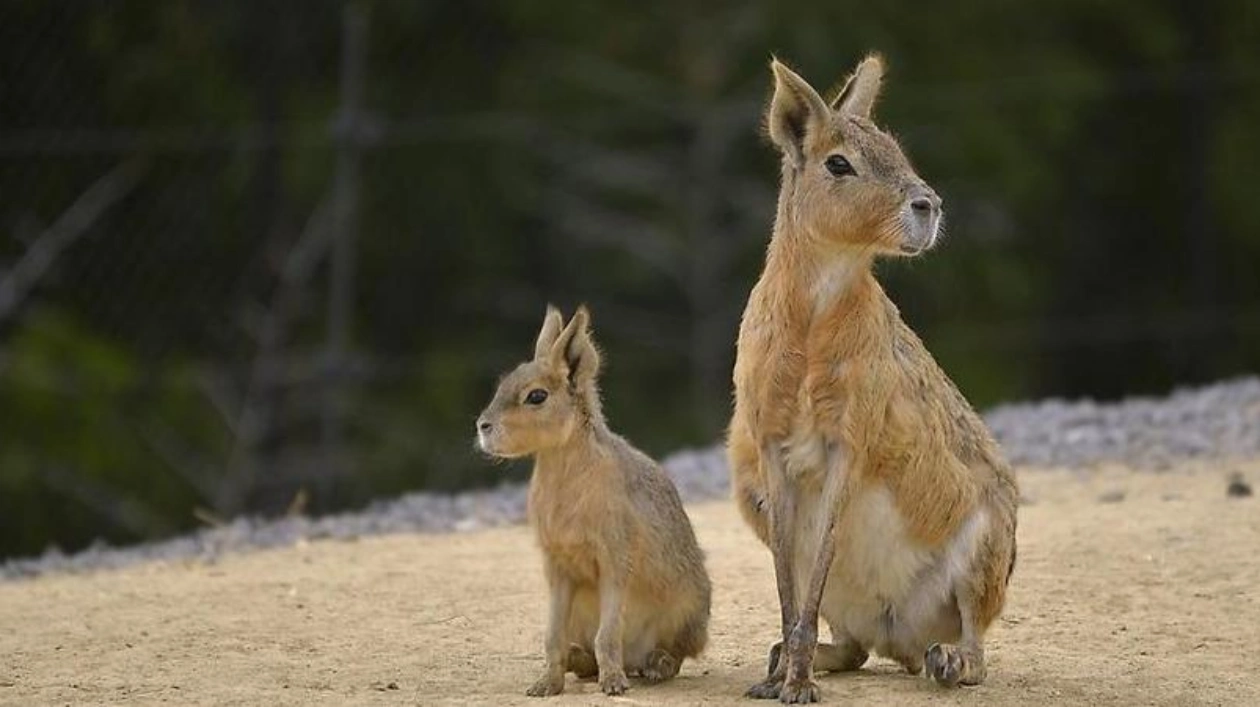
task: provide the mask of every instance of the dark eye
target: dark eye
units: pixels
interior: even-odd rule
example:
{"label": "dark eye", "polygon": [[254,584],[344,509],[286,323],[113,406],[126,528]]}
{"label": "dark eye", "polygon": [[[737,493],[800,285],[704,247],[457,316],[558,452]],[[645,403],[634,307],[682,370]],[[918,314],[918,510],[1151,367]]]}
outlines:
{"label": "dark eye", "polygon": [[843,155],[835,154],[828,157],[825,162],[826,169],[834,176],[839,177],[851,175],[855,175],[856,171],[847,159]]}
{"label": "dark eye", "polygon": [[530,405],[540,405],[547,400],[548,394],[546,390],[540,389],[534,389],[529,392],[525,398],[525,402]]}

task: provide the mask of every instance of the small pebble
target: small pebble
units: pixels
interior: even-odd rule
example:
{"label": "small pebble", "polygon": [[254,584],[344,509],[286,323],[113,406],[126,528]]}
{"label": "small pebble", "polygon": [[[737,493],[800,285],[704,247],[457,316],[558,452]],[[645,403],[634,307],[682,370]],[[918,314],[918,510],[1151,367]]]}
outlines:
{"label": "small pebble", "polygon": [[1231,477],[1227,489],[1227,496],[1233,498],[1243,498],[1252,496],[1253,492],[1251,486],[1247,483],[1239,472],[1235,472]]}
{"label": "small pebble", "polygon": [[1126,497],[1126,492],[1122,490],[1111,490],[1099,496],[1098,500],[1100,503],[1109,504],[1122,502]]}

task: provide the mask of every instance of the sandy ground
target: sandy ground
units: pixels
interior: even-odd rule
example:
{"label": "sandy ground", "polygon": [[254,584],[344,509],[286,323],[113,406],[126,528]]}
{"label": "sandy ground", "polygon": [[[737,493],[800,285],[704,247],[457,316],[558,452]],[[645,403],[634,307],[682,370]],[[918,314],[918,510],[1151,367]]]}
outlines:
{"label": "sandy ground", "polygon": [[[0,584],[0,704],[541,704],[522,695],[540,667],[546,592],[529,529],[512,528],[466,534],[384,537],[354,542],[325,542],[230,557],[212,565],[194,563],[152,565],[82,576],[58,576]],[[1007,612],[989,633],[989,681],[981,687],[945,691],[877,659],[855,674],[822,676],[823,699],[830,704],[1238,704],[1260,704],[1260,671],[1253,640],[1260,626],[1260,499],[1226,499],[1225,472],[1239,469],[1260,478],[1260,463],[1154,474],[1104,468],[1085,475],[1059,471],[1022,472],[1020,480],[1029,503],[1021,510],[1020,557]],[[592,682],[570,681],[556,704],[764,704],[741,699],[742,691],[763,673],[765,652],[775,635],[776,612],[770,559],[726,502],[690,507],[716,591],[710,649],[671,683],[652,686],[636,683],[624,698],[605,698]]]}

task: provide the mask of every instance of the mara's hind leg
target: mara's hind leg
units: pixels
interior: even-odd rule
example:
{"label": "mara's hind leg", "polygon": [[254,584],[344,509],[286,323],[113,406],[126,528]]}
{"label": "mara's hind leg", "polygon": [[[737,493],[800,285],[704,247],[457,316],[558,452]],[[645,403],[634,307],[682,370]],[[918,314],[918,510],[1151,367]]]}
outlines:
{"label": "mara's hind leg", "polygon": [[648,654],[642,672],[642,677],[651,682],[659,682],[673,678],[680,672],[682,658],[674,655],[662,648],[656,648]]}
{"label": "mara's hind leg", "polygon": [[868,659],[868,652],[852,639],[846,641],[828,644],[821,643],[817,646],[815,654],[814,670],[826,672],[848,672],[860,669]]}
{"label": "mara's hind leg", "polygon": [[710,601],[707,590],[698,606],[674,636],[672,641],[666,642],[662,647],[667,648],[669,652],[680,659],[698,656],[707,645],[708,637],[708,626],[710,615]]}
{"label": "mara's hind leg", "polygon": [[892,656],[895,661],[901,665],[909,675],[920,675],[923,670],[923,660],[921,656],[917,655],[906,654],[904,655],[896,655]]}
{"label": "mara's hind leg", "polygon": [[580,679],[589,679],[598,676],[598,665],[594,654],[586,648],[577,644],[571,644],[567,656],[567,668],[571,671]]}
{"label": "mara's hind leg", "polygon": [[928,676],[942,686],[977,685],[983,682],[986,676],[986,669],[982,642],[973,624],[968,622],[967,613],[964,609],[964,626],[962,636],[958,644],[933,643],[927,650],[924,659]]}
{"label": "mara's hind leg", "polygon": [[1007,585],[1014,563],[1014,526],[1012,522],[1009,534],[988,537],[976,560],[973,575],[961,578],[955,584],[954,593],[961,625],[961,637],[956,645],[934,643],[927,649],[924,658],[927,675],[939,684],[947,686],[982,684],[987,674],[983,644],[984,633],[1003,607]]}
{"label": "mara's hind leg", "polygon": [[697,656],[705,647],[708,639],[708,625],[710,609],[707,586],[699,601],[695,603],[694,608],[670,638],[667,638],[647,653],[640,671],[641,676],[650,682],[659,682],[673,678],[678,674],[685,658]]}
{"label": "mara's hind leg", "polygon": [[[813,668],[814,672],[848,672],[858,670],[868,660],[868,652],[855,640],[847,636],[837,637],[836,643],[818,643],[815,649]],[[782,655],[782,641],[771,646],[768,664],[768,675],[774,675]]]}
{"label": "mara's hind leg", "polygon": [[951,687],[959,685],[977,685],[983,682],[986,676],[986,669],[983,645],[983,634],[993,616],[982,622],[981,608],[975,600],[975,593],[968,588],[956,592],[956,601],[961,621],[961,635],[957,644],[933,643],[926,651],[924,659],[927,675],[938,684]]}

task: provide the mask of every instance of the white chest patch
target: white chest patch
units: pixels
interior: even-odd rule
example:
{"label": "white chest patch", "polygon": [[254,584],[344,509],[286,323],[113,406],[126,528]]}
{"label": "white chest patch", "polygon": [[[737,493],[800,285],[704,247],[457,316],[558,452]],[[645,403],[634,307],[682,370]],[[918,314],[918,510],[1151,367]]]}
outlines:
{"label": "white chest patch", "polygon": [[829,305],[853,282],[854,278],[863,268],[855,259],[847,257],[840,257],[835,260],[826,264],[817,275],[812,287],[812,293],[814,301],[814,310],[816,314],[824,310]]}

